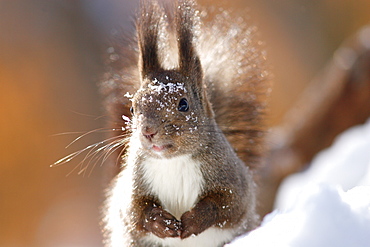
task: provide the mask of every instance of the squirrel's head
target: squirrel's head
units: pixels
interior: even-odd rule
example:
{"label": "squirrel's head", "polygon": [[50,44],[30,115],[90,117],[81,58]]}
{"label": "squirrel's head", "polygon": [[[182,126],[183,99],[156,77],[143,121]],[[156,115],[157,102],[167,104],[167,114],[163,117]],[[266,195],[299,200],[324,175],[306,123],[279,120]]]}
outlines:
{"label": "squirrel's head", "polygon": [[140,49],[139,66],[141,81],[141,86],[134,96],[132,107],[134,129],[139,137],[142,147],[153,156],[167,158],[182,154],[189,154],[201,146],[204,141],[202,136],[213,123],[213,113],[204,88],[202,67],[193,43],[193,30],[194,26],[193,19],[195,14],[192,4],[187,1],[179,1],[176,16],[176,28],[177,32],[179,65],[177,69],[167,70],[162,68],[158,54],[158,32],[161,15],[157,6],[150,3],[142,7],[142,12],[137,24],[139,51]]}

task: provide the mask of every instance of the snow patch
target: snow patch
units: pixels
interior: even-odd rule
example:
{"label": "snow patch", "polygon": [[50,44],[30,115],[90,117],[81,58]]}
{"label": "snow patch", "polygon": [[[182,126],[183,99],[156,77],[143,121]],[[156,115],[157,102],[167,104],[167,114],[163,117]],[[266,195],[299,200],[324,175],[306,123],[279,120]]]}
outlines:
{"label": "snow patch", "polygon": [[153,81],[154,84],[149,84],[148,87],[152,90],[158,93],[159,93],[163,90],[167,91],[168,93],[172,93],[177,92],[180,90],[184,91],[186,93],[187,91],[184,85],[184,83],[176,82],[178,83],[163,83],[159,81],[155,78]]}
{"label": "snow patch", "polygon": [[261,227],[252,232],[245,237],[236,240],[231,244],[226,246],[231,247],[253,246],[254,247],[277,246],[281,247],[285,246],[294,247],[323,247],[334,246],[338,247],[361,246],[369,246],[370,240],[370,186],[359,186],[345,193],[341,188],[328,185],[317,185],[307,188],[298,199],[296,204],[290,210],[284,211],[276,210],[265,217]]}
{"label": "snow patch", "polygon": [[370,246],[370,120],[366,125],[354,127],[341,134],[330,148],[318,154],[311,164],[310,168],[303,172],[288,177],[280,187],[276,202],[277,209],[265,217],[260,227],[230,244],[226,247],[239,247],[243,246],[264,247],[270,246],[287,247],[325,247],[329,246],[344,247],[352,246],[361,247]]}

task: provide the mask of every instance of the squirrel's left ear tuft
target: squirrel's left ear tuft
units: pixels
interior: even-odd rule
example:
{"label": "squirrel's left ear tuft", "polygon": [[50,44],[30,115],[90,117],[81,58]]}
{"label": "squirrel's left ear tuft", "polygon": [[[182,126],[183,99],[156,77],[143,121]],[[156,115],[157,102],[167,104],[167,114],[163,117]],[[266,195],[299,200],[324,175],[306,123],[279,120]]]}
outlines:
{"label": "squirrel's left ear tuft", "polygon": [[194,35],[195,25],[199,25],[195,20],[197,17],[197,13],[195,9],[195,5],[194,1],[179,0],[178,2],[176,16],[176,23],[178,43],[179,55],[179,62],[180,72],[186,76],[189,76],[194,81],[198,83],[202,81],[203,74],[200,60],[195,48],[194,43]]}

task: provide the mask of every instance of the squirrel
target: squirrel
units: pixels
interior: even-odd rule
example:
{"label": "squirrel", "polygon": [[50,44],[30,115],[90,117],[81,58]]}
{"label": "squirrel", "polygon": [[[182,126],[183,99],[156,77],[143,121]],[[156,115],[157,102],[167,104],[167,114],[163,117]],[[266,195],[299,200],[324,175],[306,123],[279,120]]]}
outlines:
{"label": "squirrel", "polygon": [[[121,169],[109,188],[105,207],[104,230],[106,246],[222,246],[235,238],[257,227],[259,220],[256,210],[256,197],[257,191],[253,170],[258,165],[263,147],[263,121],[265,86],[268,75],[265,64],[266,57],[261,43],[256,37],[256,28],[247,26],[242,18],[231,20],[226,10],[214,16],[205,11],[199,11],[195,2],[191,0],[178,0],[171,6],[161,6],[159,2],[147,0],[140,3],[140,10],[136,24],[136,40],[119,43],[117,48],[110,48],[111,70],[101,87],[106,97],[107,108],[112,118],[122,129],[121,137],[125,147],[118,155],[121,160]],[[128,127],[122,126],[127,121]],[[131,119],[125,116],[131,114]]]}

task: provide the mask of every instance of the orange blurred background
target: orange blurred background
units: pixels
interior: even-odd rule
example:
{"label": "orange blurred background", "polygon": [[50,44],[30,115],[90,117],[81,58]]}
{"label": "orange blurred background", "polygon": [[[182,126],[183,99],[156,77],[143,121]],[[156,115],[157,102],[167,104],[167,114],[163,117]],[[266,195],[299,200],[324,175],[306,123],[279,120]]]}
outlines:
{"label": "orange blurred background", "polygon": [[[103,201],[104,187],[106,183],[104,166],[97,165],[91,172],[92,165],[85,174],[78,175],[77,171],[71,172],[79,163],[73,162],[50,169],[51,164],[66,155],[103,139],[105,134],[100,132],[88,135],[66,149],[64,148],[79,135],[68,132],[84,132],[104,127],[106,119],[102,107],[97,84],[103,70],[101,56],[105,49],[103,43],[113,27],[129,28],[138,1],[110,0],[1,0],[0,5],[0,202],[0,247],[60,247],[87,247],[102,246],[99,226],[100,218],[100,207]],[[222,1],[202,0],[205,5],[217,3],[228,9],[251,16],[251,21],[259,26],[267,47],[274,78],[274,87],[271,99],[271,107],[268,119],[270,125],[278,124],[283,114],[297,98],[304,87],[323,67],[343,40],[362,26],[369,23],[370,1],[332,0],[313,1],[295,0],[246,0]]]}

